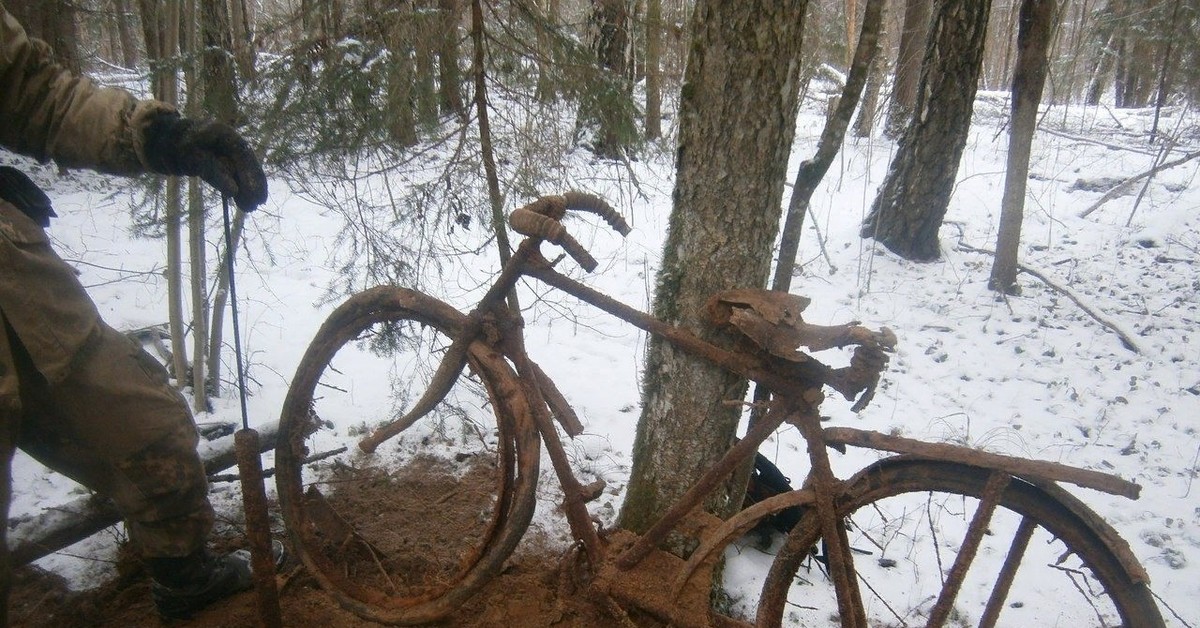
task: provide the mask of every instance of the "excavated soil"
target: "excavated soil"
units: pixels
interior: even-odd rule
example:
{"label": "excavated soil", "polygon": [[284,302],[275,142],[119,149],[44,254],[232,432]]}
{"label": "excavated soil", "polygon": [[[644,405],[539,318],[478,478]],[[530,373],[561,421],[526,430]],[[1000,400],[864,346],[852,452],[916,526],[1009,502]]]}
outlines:
{"label": "excavated soil", "polygon": [[[332,470],[322,490],[338,513],[357,513],[356,528],[370,540],[372,550],[392,558],[386,559],[390,581],[383,585],[417,592],[456,567],[455,553],[427,551],[449,545],[485,527],[489,519],[480,512],[494,490],[495,478],[485,464],[471,460],[454,462],[429,458],[410,465],[398,472],[340,467]],[[23,567],[15,573],[9,613],[10,626],[41,628],[176,626],[222,628],[257,625],[256,596],[249,591],[210,606],[191,620],[166,623],[157,618],[151,602],[147,577],[138,560],[122,550],[118,561],[117,578],[84,592],[70,592],[60,577],[35,567]],[[658,622],[634,612],[619,619],[567,574],[562,545],[545,541],[545,535],[529,533],[499,575],[439,626],[490,627],[591,627],[620,625],[661,626]],[[350,627],[373,624],[343,609],[294,558],[277,575],[284,626]],[[361,582],[381,583],[376,556],[360,551],[362,563],[345,568],[361,571]],[[235,529],[213,542],[222,550],[243,546],[245,540]],[[426,515],[431,504],[439,511],[437,518]],[[401,574],[420,572],[423,576],[405,579]]]}

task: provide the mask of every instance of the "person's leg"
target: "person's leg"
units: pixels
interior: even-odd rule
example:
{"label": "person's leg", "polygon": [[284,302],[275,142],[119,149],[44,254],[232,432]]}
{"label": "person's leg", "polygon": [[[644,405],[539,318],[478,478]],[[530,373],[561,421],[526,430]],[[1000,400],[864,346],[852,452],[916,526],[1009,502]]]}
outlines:
{"label": "person's leg", "polygon": [[[20,420],[20,400],[18,379],[13,365],[3,313],[0,310],[0,522],[7,522],[11,495],[11,461]],[[0,626],[8,626],[8,599],[12,581],[12,564],[7,542],[7,525],[0,525]]]}
{"label": "person's leg", "polygon": [[20,435],[21,447],[44,464],[113,499],[124,518],[131,542],[140,554],[153,581],[151,589],[158,612],[167,618],[188,618],[208,604],[252,586],[249,556],[243,552],[214,557],[204,546],[213,522],[205,474],[196,450],[198,435],[183,397],[169,385],[165,369],[128,338],[101,323],[101,332],[83,348],[68,375],[61,383],[50,385],[34,370],[22,346],[16,349],[25,412]]}
{"label": "person's leg", "polygon": [[52,469],[113,500],[124,518],[132,541],[155,581],[152,591],[161,615],[184,618],[212,601],[251,586],[248,557],[236,553],[220,557],[210,556],[204,547],[213,522],[205,474],[196,449],[198,436],[185,400],[170,384],[165,369],[130,339],[104,324],[73,269],[54,252],[43,230],[9,203],[0,202],[0,313],[12,374],[0,373],[0,383],[17,384],[20,420],[17,445]]}
{"label": "person's leg", "polygon": [[[133,545],[145,559],[186,557],[202,549],[212,524],[212,510],[208,501],[206,477],[196,449],[198,437],[184,398],[170,386],[164,369],[131,340],[102,323],[98,331],[80,351],[62,382],[51,385],[27,364],[23,365],[22,389],[26,402],[19,446],[46,465],[113,499],[125,520]],[[27,357],[17,350],[18,362]]]}

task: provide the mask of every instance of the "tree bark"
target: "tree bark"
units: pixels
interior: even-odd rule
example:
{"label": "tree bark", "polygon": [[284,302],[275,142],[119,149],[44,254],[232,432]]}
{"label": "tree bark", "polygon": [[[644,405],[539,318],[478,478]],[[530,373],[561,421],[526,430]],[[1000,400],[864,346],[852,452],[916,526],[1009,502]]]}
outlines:
{"label": "tree bark", "polygon": [[[164,204],[166,251],[166,275],[168,287],[168,321],[172,345],[172,372],[177,386],[184,387],[188,366],[183,308],[182,233],[182,178],[175,176],[167,177]],[[142,0],[147,4],[154,5],[153,15],[156,20],[155,33],[158,37],[158,55],[153,66],[155,98],[178,106],[178,65],[180,33],[180,0],[165,0],[160,3],[153,0]]]}
{"label": "tree bark", "polygon": [[922,52],[926,43],[931,11],[930,0],[907,0],[898,51],[891,105],[889,109],[885,131],[886,136],[894,138],[899,137],[909,122],[915,103],[923,56]]}
{"label": "tree bark", "polygon": [[[203,228],[204,218],[203,195],[199,179],[190,176],[187,180],[187,203],[188,249],[190,270],[189,279],[191,306],[191,336],[192,342],[191,381],[186,383],[180,375],[179,387],[190,384],[193,390],[193,410],[200,412],[209,410],[205,384],[206,363],[208,338],[207,307]],[[186,59],[184,66],[184,84],[187,100],[183,108],[186,116],[195,117],[202,115],[206,90],[201,59],[204,53],[199,32],[202,28],[197,8],[197,0],[183,0],[181,9],[179,46],[181,59]]]}
{"label": "tree bark", "polygon": [[228,285],[228,256],[227,251],[229,247],[236,249],[241,239],[246,214],[242,212],[235,212],[230,231],[230,242],[224,242],[224,250],[218,259],[217,271],[217,283],[211,310],[208,352],[208,368],[206,389],[212,396],[219,396],[222,388],[222,363],[220,358],[223,341],[224,312],[228,303],[229,294]]}
{"label": "tree bark", "polygon": [[862,236],[876,239],[898,255],[910,260],[929,261],[940,257],[938,233],[947,209],[967,135],[979,77],[983,46],[991,0],[945,0],[937,6],[931,27],[913,119],[900,139],[897,153],[862,228]]}
{"label": "tree bark", "polygon": [[[798,107],[800,53],[806,0],[725,2],[720,0],[699,0],[692,19],[693,36],[682,94],[673,209],[653,306],[654,315],[722,344],[729,342],[703,324],[703,303],[715,292],[734,287],[763,286],[767,278]],[[620,527],[643,533],[732,443],[740,411],[723,403],[726,399],[743,399],[746,383],[709,364],[681,353],[656,338],[648,346],[642,409],[633,455],[632,477],[620,518]],[[707,509],[726,514],[740,506],[741,493],[710,496]],[[686,544],[672,543],[675,551],[684,551]]]}
{"label": "tree bark", "polygon": [[206,115],[235,126],[237,115],[237,87],[231,55],[233,47],[230,18],[224,2],[200,0],[199,28],[202,50],[198,51],[201,60],[203,87],[203,108]]}
{"label": "tree bark", "polygon": [[1012,294],[1015,290],[1019,247],[1032,141],[1037,124],[1037,116],[1046,76],[1049,46],[1056,19],[1056,0],[1023,0],[1019,14],[1017,58],[1012,87],[1010,136],[1005,182],[995,256],[988,287],[996,291]]}
{"label": "tree bark", "polygon": [[[161,10],[158,0],[137,0],[140,14],[145,48],[152,73],[162,56],[162,31],[160,23],[161,19],[159,15]],[[152,83],[156,82],[156,78],[152,78]]]}

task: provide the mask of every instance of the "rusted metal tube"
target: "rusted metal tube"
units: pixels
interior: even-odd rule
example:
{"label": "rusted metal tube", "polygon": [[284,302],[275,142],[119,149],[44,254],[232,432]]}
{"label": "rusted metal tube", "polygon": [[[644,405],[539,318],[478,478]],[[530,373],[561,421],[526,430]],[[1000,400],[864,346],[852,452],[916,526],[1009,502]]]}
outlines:
{"label": "rusted metal tube", "polygon": [[931,628],[943,626],[951,611],[955,600],[961,588],[967,572],[977,553],[980,544],[1003,493],[1012,477],[1004,472],[993,471],[986,484],[979,504],[961,544],[960,550],[950,570],[937,600],[929,616],[927,626]]}
{"label": "rusted metal tube", "polygon": [[283,628],[275,575],[275,559],[272,552],[272,545],[260,454],[258,431],[246,428],[235,433],[235,446],[241,481],[247,533],[251,551],[251,561],[260,618],[264,628]]}
{"label": "rusted metal tube", "polygon": [[1027,517],[1023,517],[1012,542],[1001,571],[995,583],[986,607],[979,624],[980,628],[994,628],[1001,612],[1017,571],[1024,557],[1028,545],[1037,526],[1035,521]]}

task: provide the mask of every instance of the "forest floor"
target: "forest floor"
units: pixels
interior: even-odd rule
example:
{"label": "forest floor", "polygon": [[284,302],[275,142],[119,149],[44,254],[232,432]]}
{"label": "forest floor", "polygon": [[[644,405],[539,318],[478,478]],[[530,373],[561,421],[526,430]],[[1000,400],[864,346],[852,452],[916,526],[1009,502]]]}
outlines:
{"label": "forest floor", "polygon": [[[117,576],[100,586],[73,592],[62,577],[33,565],[20,568],[14,575],[15,584],[10,599],[10,626],[28,628],[138,627],[167,625],[201,628],[223,628],[258,625],[258,599],[252,590],[213,604],[190,620],[168,622],[158,619],[151,600],[149,578],[136,557],[124,547],[118,554]],[[528,534],[502,572],[440,625],[474,628],[495,627],[587,627],[619,625],[620,621],[583,587],[574,586],[562,568],[565,556],[561,543],[549,542],[544,535]],[[378,482],[378,473],[370,469],[350,470],[356,478],[338,478],[355,490],[335,492],[330,497],[342,512],[368,508],[383,515],[374,521],[380,525],[371,538],[380,543],[379,530],[401,531],[408,541],[415,538],[445,542],[466,530],[447,530],[446,521],[470,522],[479,504],[471,498],[489,490],[490,474],[468,472],[455,479],[452,488],[446,480],[455,476],[442,470],[419,465],[389,475],[389,482]],[[277,575],[283,625],[339,628],[374,624],[344,609],[306,572],[293,551]],[[439,500],[448,517],[440,519],[410,515],[412,502],[447,493],[447,488],[459,498]],[[229,551],[245,544],[244,536],[226,526],[226,535],[214,541],[214,546]],[[637,626],[661,626],[655,620],[632,613],[629,618]],[[431,460],[430,465],[450,463]]]}

